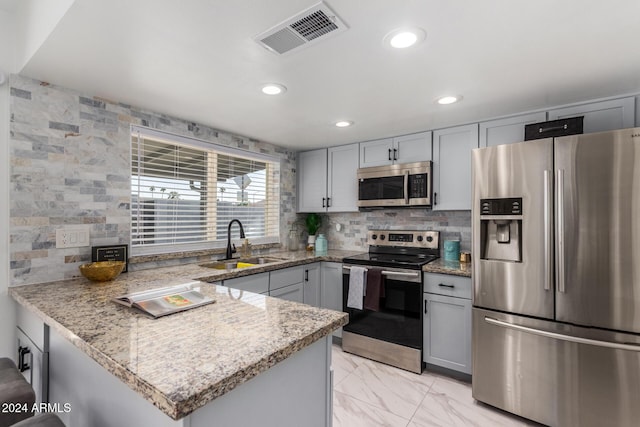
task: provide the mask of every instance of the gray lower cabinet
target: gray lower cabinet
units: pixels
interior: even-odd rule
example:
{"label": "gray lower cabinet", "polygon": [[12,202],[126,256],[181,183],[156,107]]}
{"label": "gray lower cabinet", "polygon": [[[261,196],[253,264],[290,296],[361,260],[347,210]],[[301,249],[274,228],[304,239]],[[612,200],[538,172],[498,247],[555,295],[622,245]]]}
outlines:
{"label": "gray lower cabinet", "polygon": [[[321,307],[338,311],[342,311],[343,307],[342,300],[343,287],[342,276],[342,263],[332,262],[321,262]],[[334,336],[341,337],[342,335],[342,328],[340,328],[333,333]]]}
{"label": "gray lower cabinet", "polygon": [[470,278],[425,273],[423,348],[423,361],[428,364],[439,366],[467,374],[471,374],[472,352],[472,323],[471,282]]}
{"label": "gray lower cabinet", "polygon": [[304,288],[304,294],[303,303],[317,307],[321,307],[321,268],[320,263],[315,263],[304,265],[304,276],[303,280]]}
{"label": "gray lower cabinet", "polygon": [[580,105],[550,110],[548,113],[548,120],[555,120],[569,117],[584,116],[584,133],[600,132],[626,128],[630,128],[635,126],[635,97],[628,97],[626,98],[617,99],[606,101],[594,102]]}
{"label": "gray lower cabinet", "polygon": [[21,373],[33,388],[36,396],[36,403],[48,403],[49,375],[49,328],[38,318],[20,305],[16,304],[16,320],[17,353],[15,361]]}
{"label": "gray lower cabinet", "polygon": [[268,272],[224,280],[222,283],[226,287],[263,294],[269,294],[269,279],[270,277]]}
{"label": "gray lower cabinet", "polygon": [[287,286],[270,291],[270,296],[286,300],[298,302],[303,303],[304,297],[304,287],[303,283],[299,283]]}

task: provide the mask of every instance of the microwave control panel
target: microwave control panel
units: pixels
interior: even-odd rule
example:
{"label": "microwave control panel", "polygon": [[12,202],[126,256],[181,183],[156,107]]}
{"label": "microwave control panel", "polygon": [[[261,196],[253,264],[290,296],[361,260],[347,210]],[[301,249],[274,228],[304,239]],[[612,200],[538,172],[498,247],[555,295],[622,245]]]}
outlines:
{"label": "microwave control panel", "polygon": [[415,174],[409,175],[409,198],[424,198],[428,197],[428,173],[422,173],[420,174]]}

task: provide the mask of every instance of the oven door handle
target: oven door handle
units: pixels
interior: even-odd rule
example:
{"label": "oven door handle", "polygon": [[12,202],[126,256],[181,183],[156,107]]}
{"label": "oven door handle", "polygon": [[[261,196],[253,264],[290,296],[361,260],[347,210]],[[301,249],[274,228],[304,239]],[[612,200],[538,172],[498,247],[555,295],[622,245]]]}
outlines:
{"label": "oven door handle", "polygon": [[[399,272],[383,270],[381,273],[383,275],[391,275],[409,277],[420,277],[420,272]],[[344,271],[345,270],[349,270],[352,268],[349,266],[343,266]]]}

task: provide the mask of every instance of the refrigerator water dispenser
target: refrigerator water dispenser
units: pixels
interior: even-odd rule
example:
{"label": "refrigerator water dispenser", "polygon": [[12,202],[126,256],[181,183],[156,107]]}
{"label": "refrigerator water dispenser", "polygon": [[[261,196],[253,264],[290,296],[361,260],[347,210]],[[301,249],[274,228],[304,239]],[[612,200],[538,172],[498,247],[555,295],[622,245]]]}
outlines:
{"label": "refrigerator water dispenser", "polygon": [[522,243],[521,239],[522,229],[522,198],[504,198],[502,199],[482,199],[480,209],[481,251],[480,258],[486,260],[491,260],[513,262],[522,262]]}

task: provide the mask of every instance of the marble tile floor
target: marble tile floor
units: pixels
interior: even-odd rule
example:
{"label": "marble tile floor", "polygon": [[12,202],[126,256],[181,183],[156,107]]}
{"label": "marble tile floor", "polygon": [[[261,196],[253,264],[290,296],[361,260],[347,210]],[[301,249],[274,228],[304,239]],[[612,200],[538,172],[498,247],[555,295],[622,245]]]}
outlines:
{"label": "marble tile floor", "polygon": [[401,427],[432,427],[475,426],[479,427],[536,426],[540,425],[477,402],[471,397],[471,385],[442,375],[426,372],[419,375],[347,353],[343,352],[340,346],[334,344],[332,352],[334,375],[333,427],[373,427],[378,426]]}

